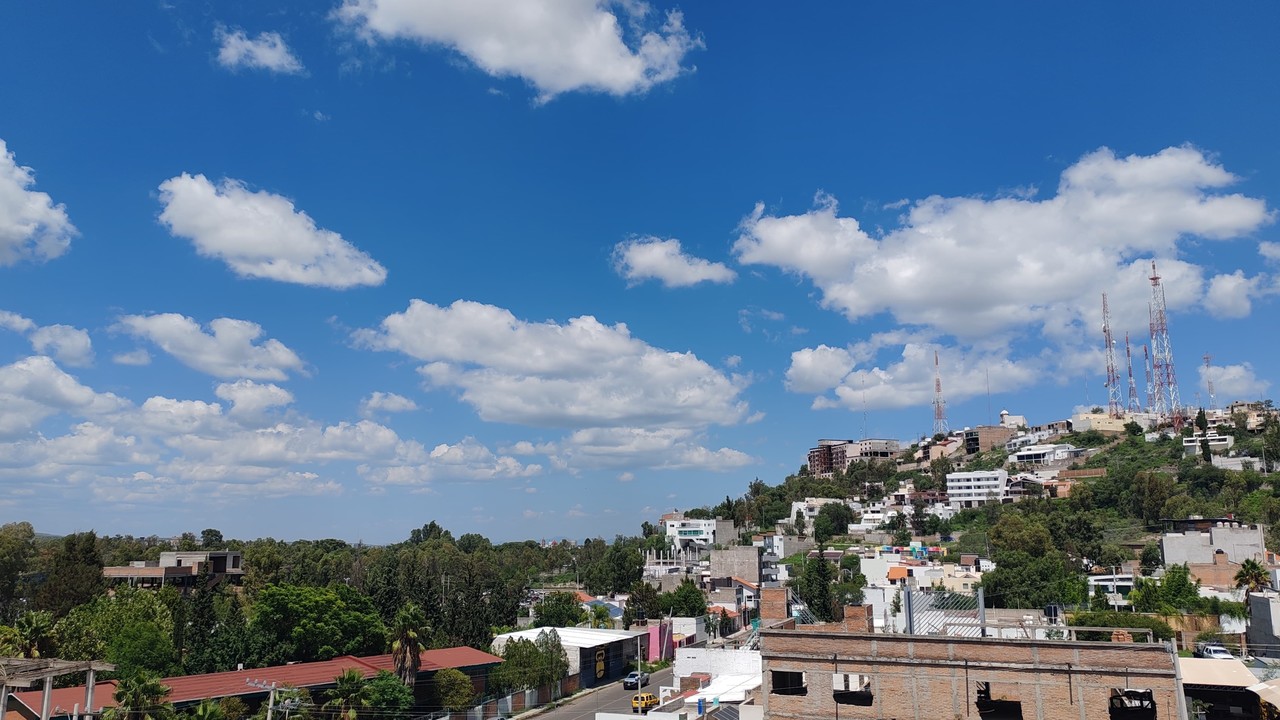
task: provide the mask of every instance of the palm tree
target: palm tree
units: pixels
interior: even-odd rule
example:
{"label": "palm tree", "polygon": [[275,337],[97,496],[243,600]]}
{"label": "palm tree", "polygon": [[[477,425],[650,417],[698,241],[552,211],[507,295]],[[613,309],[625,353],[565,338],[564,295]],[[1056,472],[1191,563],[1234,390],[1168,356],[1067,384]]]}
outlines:
{"label": "palm tree", "polygon": [[103,713],[104,720],[172,720],[176,714],[172,705],[164,701],[171,689],[162,684],[157,676],[143,672],[120,679],[113,695],[116,705]]}
{"label": "palm tree", "polygon": [[335,711],[336,717],[342,720],[357,720],[359,709],[368,707],[370,703],[366,681],[360,672],[353,668],[349,668],[335,678],[335,686],[326,693],[327,701],[323,704],[322,709]]}
{"label": "palm tree", "polygon": [[420,665],[420,656],[424,646],[424,642],[431,632],[423,612],[419,606],[410,602],[399,610],[388,633],[390,641],[396,675],[407,685],[411,687],[415,684]]}
{"label": "palm tree", "polygon": [[1249,593],[1257,592],[1270,587],[1269,571],[1254,559],[1247,559],[1242,562],[1240,569],[1235,576],[1234,580],[1237,588],[1245,589],[1245,601],[1247,606]]}
{"label": "palm tree", "polygon": [[54,621],[52,613],[48,611],[27,611],[18,617],[14,625],[17,635],[19,651],[24,658],[40,658],[50,653],[53,636]]}
{"label": "palm tree", "polygon": [[608,608],[603,604],[592,606],[590,622],[591,628],[612,628],[612,620]]}
{"label": "palm tree", "polygon": [[220,704],[210,699],[206,699],[201,701],[198,705],[191,710],[188,716],[191,720],[227,720]]}

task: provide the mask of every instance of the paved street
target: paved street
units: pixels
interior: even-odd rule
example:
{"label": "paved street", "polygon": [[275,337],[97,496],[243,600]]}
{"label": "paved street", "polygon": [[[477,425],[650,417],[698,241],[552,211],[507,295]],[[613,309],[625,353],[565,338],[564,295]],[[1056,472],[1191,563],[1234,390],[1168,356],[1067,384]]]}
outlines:
{"label": "paved street", "polygon": [[651,675],[650,684],[638,690],[624,690],[620,680],[593,693],[577,698],[554,710],[537,715],[538,720],[591,720],[597,712],[612,712],[631,713],[631,697],[641,691],[659,695],[659,687],[673,685],[673,673],[670,667]]}

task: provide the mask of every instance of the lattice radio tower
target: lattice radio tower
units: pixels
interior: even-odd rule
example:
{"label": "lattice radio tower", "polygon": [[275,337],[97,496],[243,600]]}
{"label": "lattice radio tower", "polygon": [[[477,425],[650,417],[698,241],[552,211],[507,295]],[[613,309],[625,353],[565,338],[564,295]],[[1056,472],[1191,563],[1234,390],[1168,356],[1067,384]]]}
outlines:
{"label": "lattice radio tower", "polygon": [[1105,348],[1106,366],[1106,385],[1108,397],[1108,414],[1113,418],[1118,418],[1122,416],[1122,410],[1121,393],[1119,385],[1119,377],[1116,365],[1115,345],[1111,329],[1109,308],[1106,292],[1102,293],[1103,332]]}
{"label": "lattice radio tower", "polygon": [[1129,337],[1129,335],[1126,331],[1125,338],[1125,349],[1127,366],[1128,380],[1126,412],[1132,413],[1138,413],[1142,411],[1141,403],[1139,397],[1133,371],[1132,355]]}
{"label": "lattice radio tower", "polygon": [[1146,408],[1148,412],[1154,412],[1154,393],[1153,376],[1150,359],[1149,345],[1143,344],[1144,374],[1146,385]]}
{"label": "lattice radio tower", "polygon": [[1149,313],[1150,317],[1150,331],[1152,347],[1152,365],[1154,380],[1154,403],[1152,409],[1157,415],[1168,418],[1172,423],[1175,431],[1181,430],[1183,420],[1172,350],[1168,329],[1164,288],[1161,284],[1154,259],[1150,279],[1152,290],[1152,296]]}
{"label": "lattice radio tower", "polygon": [[1209,410],[1216,410],[1216,401],[1214,388],[1211,376],[1211,355],[1207,353],[1203,356],[1205,371],[1205,379],[1209,400]]}
{"label": "lattice radio tower", "polygon": [[940,374],[939,354],[935,349],[935,393],[933,402],[934,412],[934,416],[933,431],[934,435],[941,434],[945,435],[949,433],[949,428],[946,416],[945,408],[946,404],[942,392],[942,386]]}

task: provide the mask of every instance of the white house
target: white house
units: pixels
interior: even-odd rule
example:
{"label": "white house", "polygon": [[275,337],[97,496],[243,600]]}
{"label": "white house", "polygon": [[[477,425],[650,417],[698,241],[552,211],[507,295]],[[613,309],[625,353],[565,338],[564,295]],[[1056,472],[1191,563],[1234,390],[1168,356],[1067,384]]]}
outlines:
{"label": "white house", "polygon": [[1009,478],[1008,472],[1002,469],[992,470],[966,471],[949,473],[946,477],[949,502],[955,509],[962,509],[978,507],[991,503],[1001,503],[1013,501],[1008,492]]}

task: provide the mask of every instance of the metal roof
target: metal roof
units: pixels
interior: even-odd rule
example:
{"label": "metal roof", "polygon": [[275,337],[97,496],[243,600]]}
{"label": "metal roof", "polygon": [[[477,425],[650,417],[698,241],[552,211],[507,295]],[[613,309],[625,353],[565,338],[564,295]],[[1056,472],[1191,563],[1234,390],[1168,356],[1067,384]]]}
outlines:
{"label": "metal roof", "polygon": [[602,646],[621,640],[633,640],[638,637],[647,635],[647,632],[573,627],[567,628],[559,628],[539,627],[498,635],[494,640],[495,647],[503,646],[510,639],[523,639],[535,641],[541,632],[553,629],[558,635],[562,645],[567,647],[588,648]]}
{"label": "metal roof", "polygon": [[1215,659],[1178,657],[1177,662],[1184,685],[1194,685],[1244,689],[1258,684],[1258,679],[1240,659]]}

